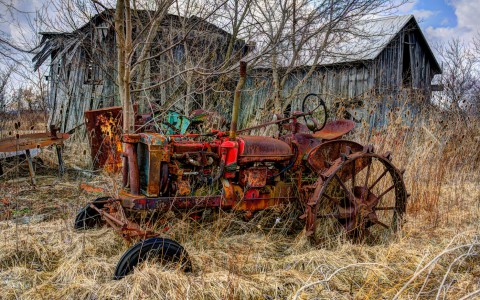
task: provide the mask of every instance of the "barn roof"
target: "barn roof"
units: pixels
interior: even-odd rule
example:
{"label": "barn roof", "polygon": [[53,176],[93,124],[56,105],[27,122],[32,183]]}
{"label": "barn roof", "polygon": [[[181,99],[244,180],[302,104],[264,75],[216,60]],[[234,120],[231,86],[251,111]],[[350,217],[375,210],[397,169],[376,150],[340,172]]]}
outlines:
{"label": "barn roof", "polygon": [[328,63],[341,63],[360,60],[368,60],[375,59],[396,36],[400,31],[413,17],[413,15],[406,15],[402,16],[395,16],[363,20],[358,22],[352,31],[351,36],[333,47],[333,49],[328,49],[331,55],[329,59]]}
{"label": "barn roof", "polygon": [[412,23],[413,27],[408,30],[416,30],[419,34],[420,42],[433,64],[433,68],[440,71],[441,69],[426,39],[413,15],[405,15],[401,16],[392,16],[380,18],[368,19],[360,21],[352,32],[351,38],[335,45],[330,49],[326,50],[330,53],[321,64],[327,64],[342,63],[365,60],[373,60],[379,55],[407,24]]}
{"label": "barn roof", "polygon": [[[33,57],[34,67],[35,71],[47,60],[54,51],[58,50],[63,51],[63,54],[79,46],[92,30],[102,23],[108,22],[112,27],[115,9],[107,9],[91,17],[85,24],[71,32],[38,32],[42,37],[39,47],[42,49]],[[189,17],[184,17],[173,14],[166,14],[162,20],[159,26],[167,26],[172,25],[180,27],[182,21],[197,29],[201,28],[201,30],[211,33],[216,33],[230,38],[231,34],[227,31],[198,16],[193,15]],[[137,10],[133,17],[133,22],[137,16],[141,20],[147,20],[155,14],[155,11],[143,10]],[[238,39],[239,42],[243,43],[243,40]]]}
{"label": "barn roof", "polygon": [[[427,41],[413,15],[405,15],[401,16],[394,16],[364,19],[349,27],[347,31],[339,33],[336,39],[331,41],[323,51],[315,64],[315,54],[318,50],[318,44],[322,42],[323,36],[310,40],[304,52],[298,55],[299,59],[294,62],[294,66],[290,65],[293,53],[288,50],[281,52],[281,59],[277,59],[281,67],[289,67],[300,68],[315,65],[323,66],[352,63],[374,60],[404,28],[417,31],[419,40],[424,50],[431,62],[432,68],[436,73],[441,73],[441,69]],[[268,59],[260,63],[258,69],[270,68],[271,64]]]}

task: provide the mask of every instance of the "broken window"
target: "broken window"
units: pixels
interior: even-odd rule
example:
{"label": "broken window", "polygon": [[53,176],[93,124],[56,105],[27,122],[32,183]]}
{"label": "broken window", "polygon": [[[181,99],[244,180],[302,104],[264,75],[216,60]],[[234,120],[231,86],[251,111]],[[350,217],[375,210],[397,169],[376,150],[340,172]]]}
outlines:
{"label": "broken window", "polygon": [[87,43],[84,47],[83,50],[83,55],[85,63],[84,76],[84,84],[100,84],[102,80],[101,73],[101,68],[98,61],[95,61],[93,58],[91,45]]}
{"label": "broken window", "polygon": [[404,37],[403,52],[402,74],[403,87],[407,88],[411,88],[412,86],[412,72],[411,61],[410,48],[409,35],[407,34],[406,33]]}

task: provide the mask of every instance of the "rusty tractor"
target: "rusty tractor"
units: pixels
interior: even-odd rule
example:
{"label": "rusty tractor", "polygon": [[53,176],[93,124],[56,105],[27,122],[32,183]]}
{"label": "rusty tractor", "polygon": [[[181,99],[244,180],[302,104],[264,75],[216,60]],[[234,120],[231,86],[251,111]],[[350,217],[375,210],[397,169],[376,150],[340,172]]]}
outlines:
{"label": "rusty tractor", "polygon": [[[186,250],[174,240],[161,237],[163,230],[154,230],[151,221],[140,225],[139,217],[144,218],[145,213],[154,216],[169,210],[201,212],[207,208],[242,213],[247,220],[259,211],[286,206],[295,203],[299,209],[298,219],[304,222],[304,234],[315,244],[323,244],[339,235],[359,241],[378,241],[389,237],[398,230],[404,216],[408,197],[403,179],[403,173],[392,164],[390,153],[376,154],[372,145],[364,146],[341,137],[354,129],[354,122],[347,120],[327,121],[327,110],[324,102],[315,94],[309,94],[303,99],[302,111],[292,112],[289,116],[247,129],[236,130],[239,102],[239,96],[236,92],[230,131],[213,130],[207,133],[166,134],[151,132],[123,135],[123,188],[116,198],[108,197],[98,198],[79,211],[75,221],[75,229],[91,228],[105,222],[128,241],[137,241],[121,258],[115,271],[114,278],[119,279],[127,275],[141,262],[151,257],[175,263],[187,271],[193,269]],[[267,126],[278,126],[278,133],[275,137],[247,135],[250,131]],[[217,194],[205,194],[205,189],[216,187]]]}

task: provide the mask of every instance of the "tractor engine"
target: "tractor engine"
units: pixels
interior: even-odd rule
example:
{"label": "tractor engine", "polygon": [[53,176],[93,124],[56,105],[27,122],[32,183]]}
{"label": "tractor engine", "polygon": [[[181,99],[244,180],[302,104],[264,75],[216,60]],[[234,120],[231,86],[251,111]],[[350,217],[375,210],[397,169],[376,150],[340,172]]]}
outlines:
{"label": "tractor engine", "polygon": [[[199,135],[164,135],[157,133],[139,133],[140,139],[136,147],[139,172],[140,193],[148,197],[183,196],[190,196],[194,192],[193,185],[198,185],[198,183],[211,183],[214,175],[214,169],[218,162],[219,157],[218,152],[220,142],[218,140],[210,141],[196,141],[195,138]],[[195,182],[191,181],[193,177]]]}
{"label": "tractor engine", "polygon": [[227,160],[224,173],[223,185],[225,198],[228,206],[236,210],[247,211],[255,211],[264,209],[279,204],[279,201],[289,197],[289,185],[282,181],[278,180],[281,173],[289,167],[295,158],[290,147],[287,143],[271,137],[249,136],[239,136],[236,140],[235,147],[229,148],[227,155]]}
{"label": "tractor engine", "polygon": [[219,132],[214,136],[204,136],[197,134],[173,135],[165,135],[157,133],[143,133],[131,135],[125,135],[123,139],[130,146],[124,155],[124,186],[129,198],[138,198],[144,196],[148,198],[160,198],[173,197],[187,201],[197,198],[206,190],[213,191],[212,187],[217,187],[215,196],[219,199],[217,206],[244,211],[254,211],[264,209],[278,204],[280,200],[289,196],[289,185],[279,179],[280,175],[291,166],[295,160],[295,156],[289,144],[278,139],[269,137],[249,136],[240,136],[231,142],[224,132]]}

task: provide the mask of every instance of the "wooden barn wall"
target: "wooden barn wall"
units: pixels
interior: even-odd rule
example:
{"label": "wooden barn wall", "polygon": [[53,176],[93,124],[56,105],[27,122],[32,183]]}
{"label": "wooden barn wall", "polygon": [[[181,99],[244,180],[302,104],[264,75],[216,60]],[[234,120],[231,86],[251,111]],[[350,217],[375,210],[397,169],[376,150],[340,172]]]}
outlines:
{"label": "wooden barn wall", "polygon": [[[433,73],[431,67],[432,63],[425,51],[425,45],[421,45],[418,29],[413,29],[410,23],[405,28],[401,30],[397,36],[391,41],[371,64],[371,68],[375,80],[374,85],[375,103],[367,103],[365,109],[370,115],[369,122],[372,127],[378,127],[388,124],[388,115],[393,110],[402,110],[404,119],[407,123],[420,111],[421,106],[425,101],[429,101],[431,94],[430,87],[433,77]],[[403,73],[404,65],[404,52],[405,48],[409,50],[411,76],[411,80],[407,82],[403,81],[406,74]]]}
{"label": "wooden barn wall", "polygon": [[[316,93],[321,94],[332,112],[338,104],[346,105],[357,120],[368,117],[368,121],[372,127],[385,125],[388,121],[388,112],[395,107],[408,111],[410,116],[415,114],[416,108],[408,103],[412,95],[423,95],[427,100],[430,95],[430,86],[433,75],[430,62],[423,47],[417,30],[408,30],[408,25],[385,48],[375,60],[359,63],[320,67],[308,78],[291,104],[291,110],[301,110],[301,101],[307,93]],[[77,48],[60,58],[54,59],[50,69],[50,90],[51,124],[59,125],[62,131],[67,132],[84,123],[83,114],[85,110],[120,105],[115,84],[115,44],[113,32],[95,29],[89,38],[93,49],[89,59],[87,49]],[[215,97],[210,93],[195,93],[195,90],[208,82],[197,81],[189,82],[189,76],[182,76],[170,82],[166,85],[150,91],[139,98],[141,112],[146,112],[149,107],[147,101],[154,101],[161,105],[171,103],[173,99],[180,99],[179,107],[187,110],[198,107],[209,109]],[[270,118],[271,114],[265,114],[264,110],[271,110],[267,105],[267,100],[272,99],[273,91],[270,72],[263,70],[252,70],[249,74],[242,96],[239,128],[250,126],[265,121],[262,117]],[[186,67],[185,62],[174,50],[171,57],[165,56],[150,64],[148,71],[152,74],[151,83],[162,81]],[[403,57],[404,43],[408,43],[412,75],[412,87],[403,87]],[[288,77],[282,93],[285,98],[305,75],[305,70],[299,69]],[[195,48],[203,51],[205,45],[212,46],[211,41],[215,40],[217,44],[222,44],[222,36],[215,34],[207,41],[195,40]],[[222,62],[222,57],[216,57],[201,63],[206,66]],[[95,69],[95,78],[89,81],[84,78],[89,67]],[[348,107],[350,103],[362,103],[362,107]],[[98,24],[99,28],[107,28],[109,24]],[[159,39],[157,51],[163,49]],[[225,117],[230,118],[229,112],[224,111]],[[197,107],[192,107],[193,102]],[[175,38],[171,35],[169,39]]]}
{"label": "wooden barn wall", "polygon": [[50,123],[60,127],[61,131],[66,132],[79,127],[84,123],[84,111],[98,108],[111,106],[120,104],[115,96],[115,71],[113,64],[112,57],[115,57],[115,51],[113,35],[105,35],[100,34],[92,35],[85,40],[84,45],[73,49],[61,57],[53,57],[50,69],[50,105],[51,109],[50,116]]}
{"label": "wooden barn wall", "polygon": [[[378,127],[388,124],[390,111],[394,110],[403,112],[407,123],[419,110],[422,103],[430,99],[430,87],[433,76],[431,68],[431,62],[424,50],[425,46],[420,43],[418,30],[409,30],[408,25],[386,46],[376,59],[362,63],[350,64],[344,64],[340,66],[319,67],[306,82],[300,90],[299,95],[292,101],[291,110],[301,110],[301,101],[307,93],[320,93],[333,113],[339,102],[346,107],[351,117],[357,120],[363,119],[369,123],[371,127]],[[239,121],[240,127],[245,127],[269,120],[261,120],[262,112],[269,109],[266,104],[268,99],[272,99],[273,91],[271,76],[263,71],[251,71],[242,96],[242,107]],[[405,42],[410,55],[411,85],[405,86],[403,78],[403,54]],[[289,93],[303,77],[306,72],[301,70],[290,75],[282,91],[285,98]],[[361,103],[361,107],[353,107],[359,103]]]}
{"label": "wooden barn wall", "polygon": [[[298,96],[293,98],[291,105],[291,110],[301,110],[301,104],[303,99],[307,94],[312,93],[320,94],[330,109],[338,102],[353,100],[363,95],[372,89],[374,81],[370,70],[364,64],[354,64],[356,65],[331,67],[320,67],[307,79],[304,85],[300,88]],[[239,118],[239,123],[241,127],[245,127],[250,126],[256,123],[270,120],[261,120],[262,112],[267,109],[267,99],[271,99],[274,91],[269,74],[261,74],[261,71],[252,71],[247,79],[245,87],[242,94],[241,111]],[[302,80],[305,73],[302,70],[289,75],[282,92],[284,97],[288,96],[289,92]]]}
{"label": "wooden barn wall", "polygon": [[[116,62],[115,37],[113,30],[109,30],[109,23],[100,23],[91,31],[84,33],[89,35],[82,43],[82,47],[77,47],[59,57],[52,57],[50,90],[51,116],[50,124],[58,125],[62,131],[69,131],[84,123],[83,114],[85,110],[120,105],[117,88],[115,83],[116,75],[115,66]],[[146,67],[147,73],[150,77],[144,84],[148,85],[163,81],[194,65],[208,69],[222,64],[224,60],[224,53],[228,40],[224,35],[217,32],[210,33],[200,30],[192,30],[184,43],[175,47],[168,53],[150,62]],[[139,105],[139,113],[149,113],[155,105],[173,107],[187,111],[198,108],[209,108],[213,92],[204,92],[203,89],[215,79],[201,80],[190,72],[174,78],[163,85],[145,92],[131,94]],[[160,30],[155,41],[156,46],[152,48],[151,53],[155,53],[163,51],[178,40],[178,36],[184,33],[179,29],[165,27]],[[236,52],[240,51],[243,45],[234,45]],[[86,79],[87,72],[93,72],[91,80]],[[188,62],[185,57],[187,51],[189,56]],[[206,54],[205,49],[211,50]]]}
{"label": "wooden barn wall", "polygon": [[375,80],[375,90],[376,94],[389,94],[402,88],[402,67],[403,37],[401,34],[394,39],[393,39],[391,43],[387,45],[384,49],[374,61],[371,66]]}

